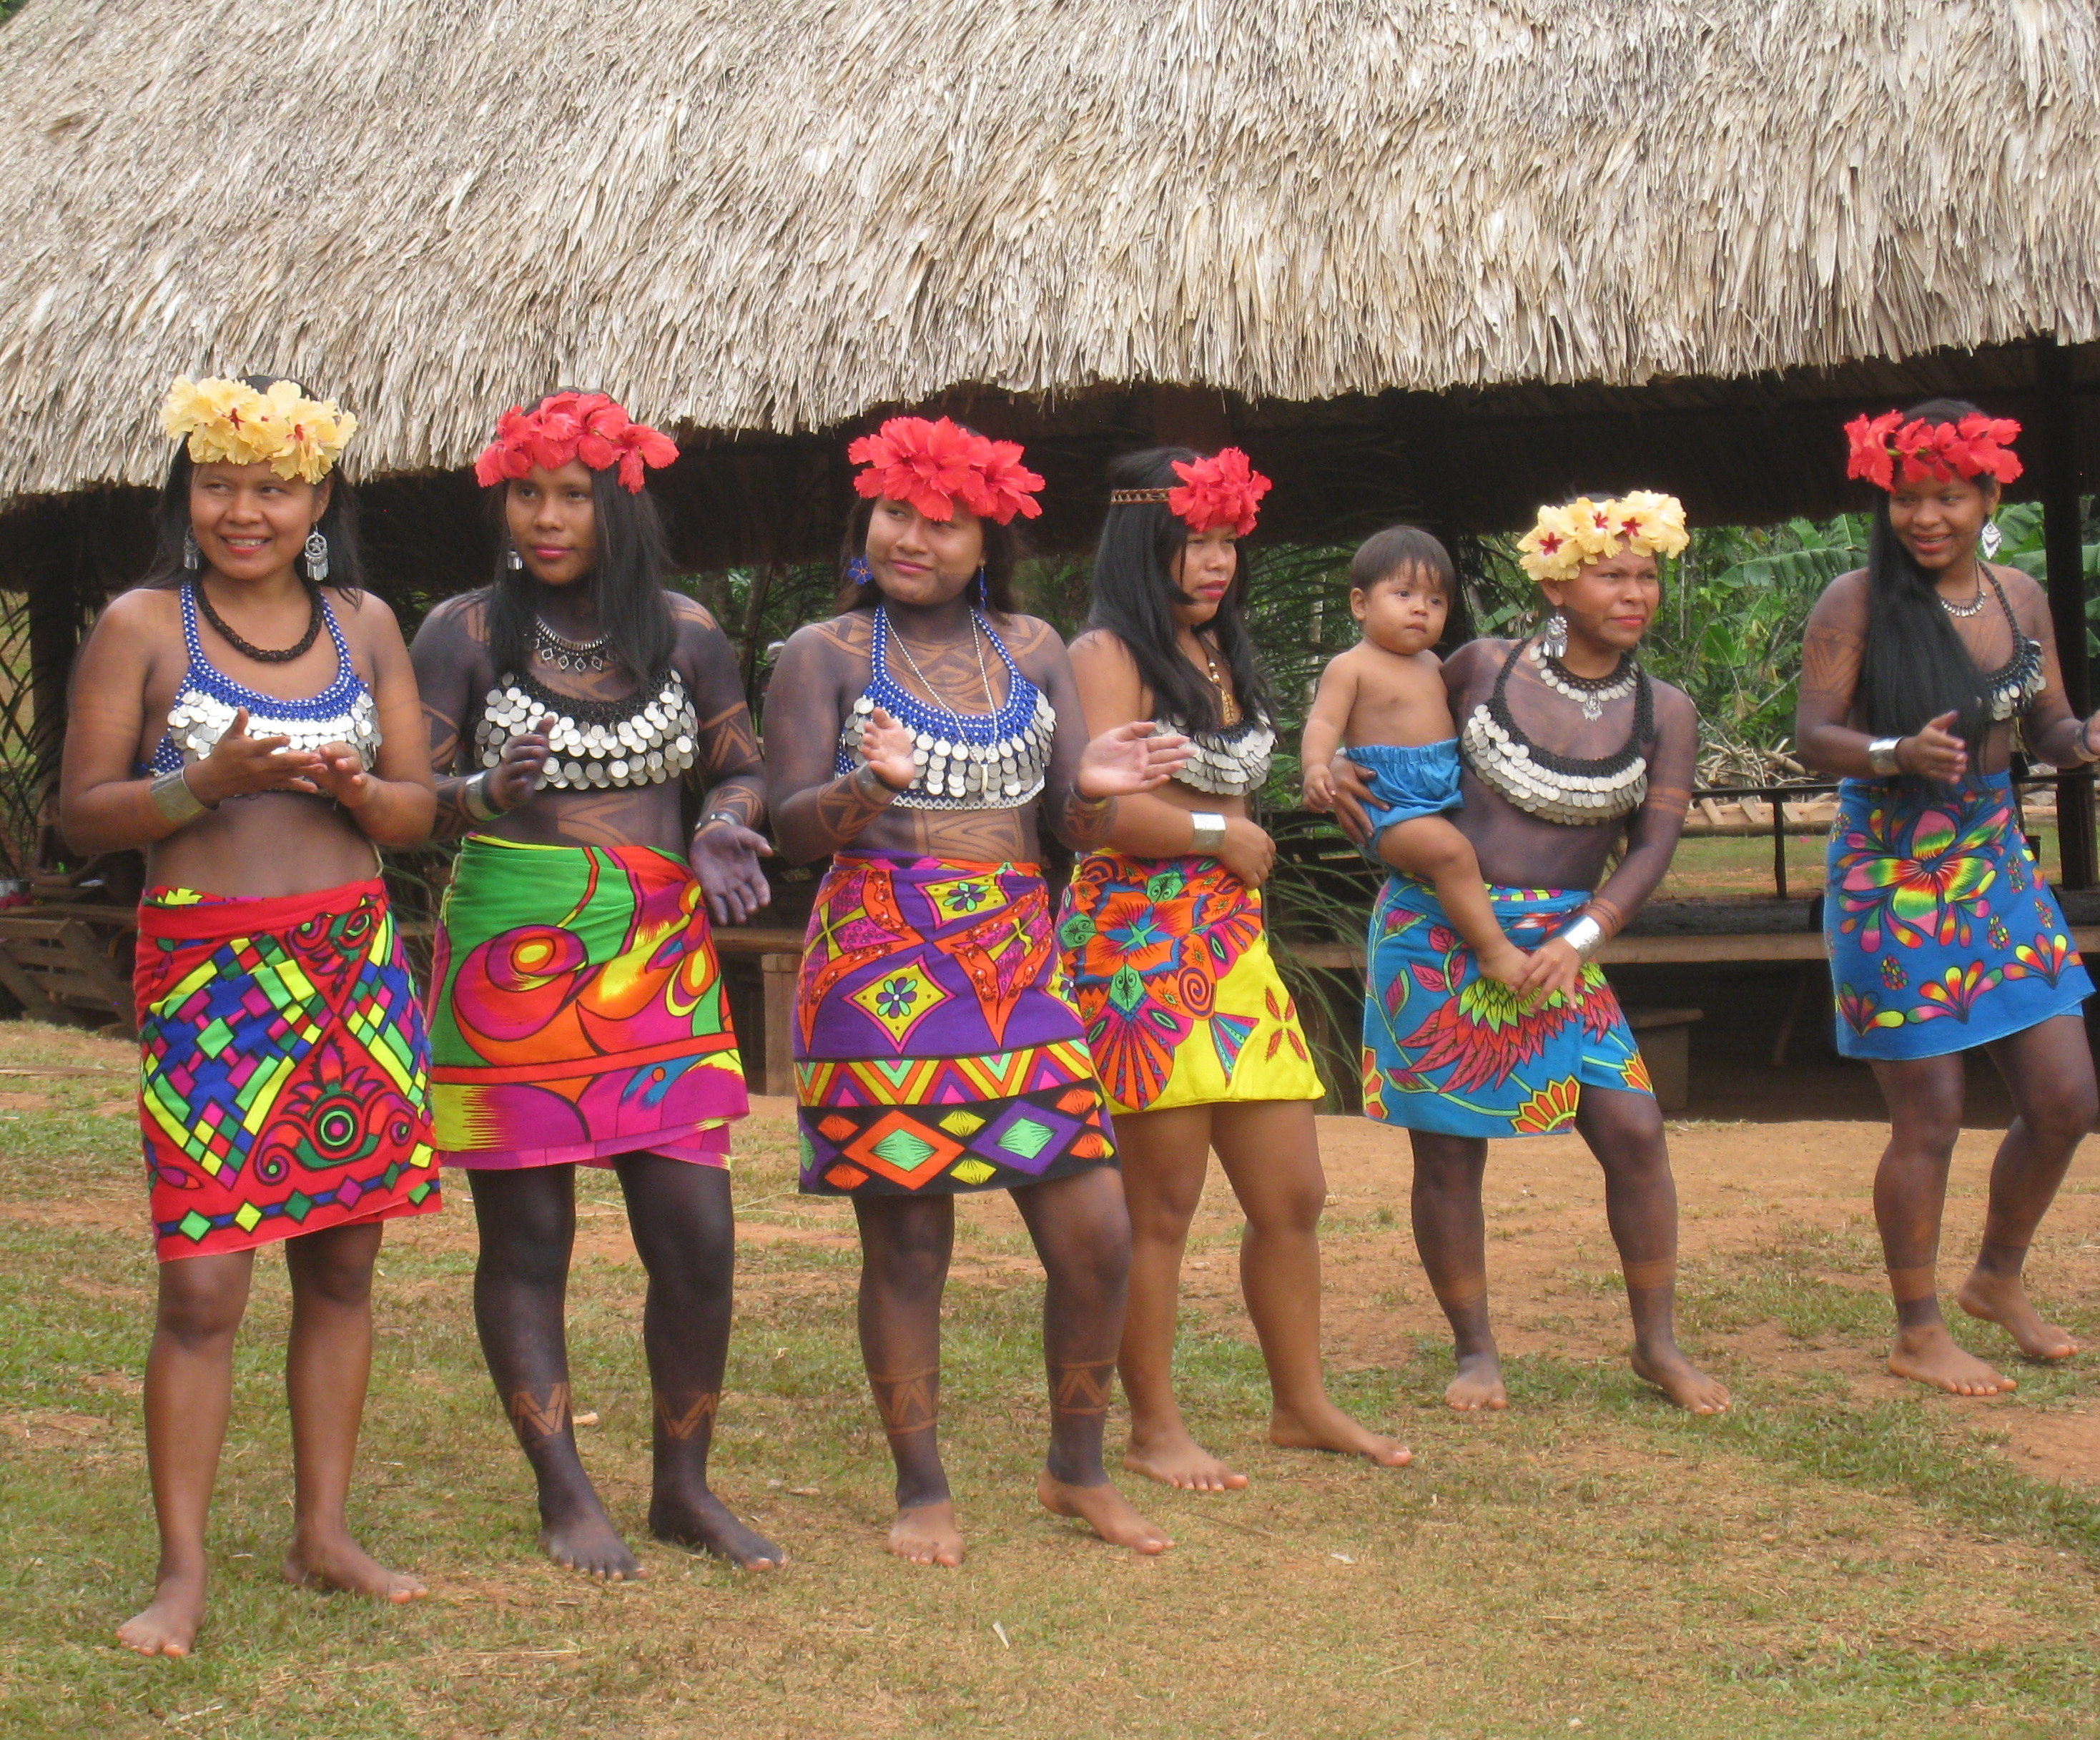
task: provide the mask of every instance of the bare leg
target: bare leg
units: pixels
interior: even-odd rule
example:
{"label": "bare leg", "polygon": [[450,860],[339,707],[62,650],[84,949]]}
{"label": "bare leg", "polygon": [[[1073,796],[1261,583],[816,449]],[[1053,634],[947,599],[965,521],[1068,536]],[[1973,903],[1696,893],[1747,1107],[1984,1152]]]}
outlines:
{"label": "bare leg", "polygon": [[2081,1017],[2064,1015],[1993,1043],[1989,1051],[2012,1094],[2016,1113],[1994,1160],[1983,1243],[1974,1266],[1957,1294],[1957,1302],[1969,1315],[2001,1324],[2028,1359],[2065,1359],[2080,1350],[2069,1333],[2043,1321],[2027,1297],[2020,1275],[2028,1246],[2077,1148],[2094,1121],[2096,1095],[2091,1053]]}
{"label": "bare leg", "polygon": [[642,1328],[654,1402],[652,1499],[648,1526],[657,1539],[704,1549],[746,1569],[772,1569],[785,1564],[784,1553],[740,1522],[709,1489],[707,1467],[722,1383],[732,1314],[735,1226],[729,1174],[722,1167],[693,1164],[649,1153],[634,1153],[616,1160],[636,1247],[649,1276]]}
{"label": "bare leg", "polygon": [[1475,953],[1482,974],[1503,985],[1514,985],[1523,974],[1526,954],[1509,939],[1495,916],[1471,843],[1443,815],[1418,817],[1392,825],[1382,831],[1378,842],[1379,857],[1390,868],[1431,881],[1449,923]]}
{"label": "bare leg", "polygon": [[1359,1454],[1383,1466],[1402,1467],[1412,1456],[1398,1441],[1370,1432],[1337,1407],[1326,1393],[1321,1352],[1321,1276],[1317,1230],[1326,1195],[1311,1101],[1225,1102],[1211,1107],[1212,1141],[1246,1216],[1240,1264],[1242,1288],[1268,1372],[1273,1399],[1269,1437],[1278,1446]]}
{"label": "bare leg", "polygon": [[1114,1124],[1131,1230],[1128,1299],[1118,1365],[1132,1415],[1124,1468],[1171,1486],[1190,1491],[1215,1491],[1245,1487],[1247,1480],[1198,1446],[1189,1432],[1173,1394],[1172,1359],[1178,1322],[1179,1277],[1189,1226],[1202,1196],[1211,1145],[1212,1106],[1202,1105],[1117,1115]]}
{"label": "bare leg", "polygon": [[143,1654],[188,1655],[201,1620],[206,1579],[205,1538],[209,1506],[231,1407],[232,1345],[249,1291],[253,1251],[179,1258],[161,1264],[156,1328],[146,1368],[144,1402],[148,1458],[160,1537],[160,1558],[154,1596],[148,1607],[119,1627],[118,1641]]}
{"label": "bare leg", "polygon": [[1674,1291],[1677,1241],[1677,1201],[1661,1115],[1655,1100],[1647,1095],[1584,1086],[1576,1126],[1604,1171],[1608,1218],[1621,1261],[1635,1333],[1631,1364],[1637,1375],[1660,1389],[1678,1406],[1701,1415],[1720,1412],[1730,1405],[1726,1387],[1696,1368],[1676,1346],[1674,1332]]}
{"label": "bare leg", "polygon": [[1460,1412],[1507,1407],[1507,1398],[1488,1311],[1482,1191],[1488,1144],[1482,1139],[1417,1130],[1410,1131],[1414,1167],[1410,1208],[1414,1240],[1427,1278],[1453,1331],[1457,1373],[1444,1394],[1448,1406]]}
{"label": "bare leg", "polygon": [[346,1502],[371,1365],[373,1339],[370,1296],[373,1266],[383,1238],[383,1222],[341,1226],[293,1237],[285,1248],[293,1301],[286,1372],[295,1471],[294,1528],[281,1570],[293,1584],[371,1596],[404,1603],[425,1592],[420,1580],[379,1566],[352,1538],[347,1525]]}
{"label": "bare leg", "polygon": [[540,1545],[558,1564],[610,1580],[639,1577],[642,1569],[618,1535],[581,1465],[574,1437],[565,1333],[566,1288],[574,1236],[573,1166],[566,1165],[515,1170],[469,1170],[480,1243],[474,1284],[475,1318],[483,1349],[500,1399],[535,1474],[541,1522]]}
{"label": "bare leg", "polygon": [[1948,1172],[1961,1124],[1965,1086],[1963,1056],[1959,1053],[1926,1059],[1873,1062],[1873,1068],[1890,1115],[1890,1133],[1875,1178],[1873,1200],[1899,1327],[1888,1365],[1892,1373],[1962,1395],[1992,1395],[2013,1390],[2015,1383],[1955,1345],[1943,1319],[1936,1293],[1936,1259]]}
{"label": "bare leg", "polygon": [[895,1464],[897,1515],[889,1535],[889,1550],[911,1562],[955,1566],[963,1562],[964,1544],[938,1443],[941,1301],[953,1249],[954,1197],[945,1194],[923,1197],[872,1196],[854,1198],[863,1252],[858,1316],[864,1362]]}
{"label": "bare leg", "polygon": [[1048,1275],[1043,1335],[1051,1407],[1051,1442],[1038,1485],[1039,1500],[1055,1513],[1082,1519],[1105,1540],[1146,1555],[1158,1554],[1173,1544],[1165,1532],[1144,1518],[1112,1485],[1102,1463],[1102,1438],[1122,1332],[1131,1239],[1120,1177],[1114,1170],[1101,1166],[1052,1182],[1014,1190],[1012,1194]]}

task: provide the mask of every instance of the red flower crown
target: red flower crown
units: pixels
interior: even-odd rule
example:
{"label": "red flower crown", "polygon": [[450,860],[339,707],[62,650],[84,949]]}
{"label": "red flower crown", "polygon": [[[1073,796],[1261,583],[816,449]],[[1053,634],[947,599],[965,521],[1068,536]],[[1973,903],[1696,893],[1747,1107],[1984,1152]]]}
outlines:
{"label": "red flower crown", "polygon": [[1902,412],[1894,410],[1870,419],[1863,414],[1844,426],[1850,446],[1846,477],[1864,478],[1887,491],[1901,483],[1989,475],[2008,484],[2023,474],[2023,464],[2009,445],[2022,431],[2019,422],[1971,412],[1954,422],[1904,421]]}
{"label": "red flower crown", "polygon": [[546,396],[529,412],[514,404],[499,418],[495,439],[477,456],[474,475],[483,488],[527,476],[536,465],[551,471],[578,460],[593,471],[617,467],[620,483],[635,494],[644,487],[646,467],[666,467],[677,457],[677,445],[655,429],[635,421],[608,394],[565,392]]}
{"label": "red flower crown", "polygon": [[849,461],[864,467],[854,478],[854,487],[861,496],[906,501],[930,520],[944,522],[952,518],[958,504],[978,518],[1008,525],[1017,513],[1030,518],[1040,516],[1042,508],[1035,498],[1045,480],[1021,464],[1024,450],[1019,443],[989,439],[943,418],[895,417],[885,421],[875,434],[858,438],[846,450]]}
{"label": "red flower crown", "polygon": [[1247,456],[1238,447],[1226,447],[1215,456],[1191,461],[1171,460],[1172,469],[1184,481],[1180,487],[1114,491],[1110,493],[1110,505],[1162,502],[1196,535],[1229,526],[1237,538],[1251,535],[1256,523],[1260,503],[1273,486],[1270,478],[1253,469]]}

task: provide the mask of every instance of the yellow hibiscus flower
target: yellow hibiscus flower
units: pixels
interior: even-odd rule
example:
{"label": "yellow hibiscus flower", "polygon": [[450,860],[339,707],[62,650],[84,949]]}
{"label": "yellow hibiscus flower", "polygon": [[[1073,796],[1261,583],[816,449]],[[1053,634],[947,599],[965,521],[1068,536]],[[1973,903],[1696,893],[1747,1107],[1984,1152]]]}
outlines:
{"label": "yellow hibiscus flower", "polygon": [[214,377],[195,381],[183,376],[172,384],[161,411],[162,426],[171,439],[185,440],[193,463],[269,464],[279,476],[316,483],[328,474],[356,427],[356,420],[330,401],[313,402],[294,381],[279,380],[262,393],[240,381]]}
{"label": "yellow hibiscus flower", "polygon": [[1674,557],[1689,545],[1682,504],[1675,497],[1652,491],[1635,491],[1607,505],[1614,522],[1626,536],[1630,548],[1638,553]]}
{"label": "yellow hibiscus flower", "polygon": [[1519,540],[1520,563],[1534,581],[1563,579],[1572,575],[1586,558],[1582,555],[1584,530],[1578,523],[1574,509],[1583,505],[1579,502],[1567,508],[1549,506],[1540,509],[1534,528]]}

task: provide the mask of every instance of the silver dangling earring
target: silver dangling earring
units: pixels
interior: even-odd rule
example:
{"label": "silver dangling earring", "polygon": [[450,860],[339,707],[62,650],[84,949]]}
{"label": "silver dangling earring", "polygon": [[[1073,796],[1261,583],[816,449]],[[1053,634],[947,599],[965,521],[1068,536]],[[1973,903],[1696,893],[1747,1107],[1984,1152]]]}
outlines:
{"label": "silver dangling earring", "polygon": [[512,571],[521,570],[523,566],[522,557],[514,544],[507,542],[504,560],[505,567]]}
{"label": "silver dangling earring", "polygon": [[1983,559],[1987,562],[1995,560],[2003,541],[2003,534],[1994,518],[1987,521],[1979,535],[1979,548]]}
{"label": "silver dangling earring", "polygon": [[1557,610],[1546,620],[1541,631],[1541,649],[1548,657],[1558,659],[1564,656],[1567,648],[1567,624],[1564,616]]}
{"label": "silver dangling earring", "polygon": [[201,568],[201,550],[192,530],[186,530],[183,536],[182,557],[182,565],[185,570],[194,572]]}
{"label": "silver dangling earring", "polygon": [[303,553],[307,576],[311,583],[317,584],[326,581],[329,572],[328,542],[316,524],[305,541]]}

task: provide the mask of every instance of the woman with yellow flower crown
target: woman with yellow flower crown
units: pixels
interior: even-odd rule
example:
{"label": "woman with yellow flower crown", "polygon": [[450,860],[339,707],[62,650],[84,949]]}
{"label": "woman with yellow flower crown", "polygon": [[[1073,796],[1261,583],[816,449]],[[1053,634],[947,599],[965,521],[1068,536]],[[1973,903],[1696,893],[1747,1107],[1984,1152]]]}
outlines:
{"label": "woman with yellow flower crown", "polygon": [[108,606],[82,651],[73,686],[62,773],[61,826],[77,851],[143,848],[148,858],[135,972],[142,1055],[141,1117],[160,1271],[158,1315],[144,1380],[148,1453],[161,1543],[155,1597],[117,1635],[143,1654],[188,1654],[204,1610],[207,1509],[231,1407],[232,1353],[258,1245],[284,1240],[293,1302],[286,1374],[296,1478],[292,1539],[281,1567],[289,1582],[406,1601],[422,1586],[374,1562],[349,1534],[345,1509],[371,1357],[370,1280],[386,1220],[438,1208],[438,1173],[426,1105],[428,1048],[417,996],[391,922],[374,846],[413,844],[428,835],[435,804],[408,656],[391,612],[362,590],[351,499],[333,469],[356,421],[287,380],[176,381],[161,419],[175,447],[157,507],[158,552],[142,584]]}
{"label": "woman with yellow flower crown", "polygon": [[[1706,1414],[1727,1407],[1727,1392],[1685,1359],[1673,1337],[1676,1206],[1662,1119],[1621,1009],[1592,956],[1652,892],[1668,868],[1688,808],[1697,716],[1688,697],[1643,672],[1636,650],[1660,603],[1658,560],[1686,548],[1682,509],[1675,499],[1644,491],[1543,509],[1519,548],[1551,612],[1542,632],[1519,641],[1474,641],[1443,667],[1463,767],[1456,824],[1473,846],[1504,932],[1530,957],[1514,988],[1487,977],[1423,881],[1393,874],[1371,916],[1363,1075],[1365,1115],[1410,1129],[1414,1165],[1412,1214],[1418,1252],[1454,1334],[1458,1371],[1445,1396],[1454,1410],[1504,1407],[1507,1399],[1488,1314],[1482,1192],[1488,1138],[1579,1133],[1604,1168],[1608,1221],[1621,1256],[1635,1335],[1632,1368],[1683,1408]],[[1357,839],[1368,834],[1361,804],[1370,786],[1348,762],[1336,763],[1336,808]]]}

